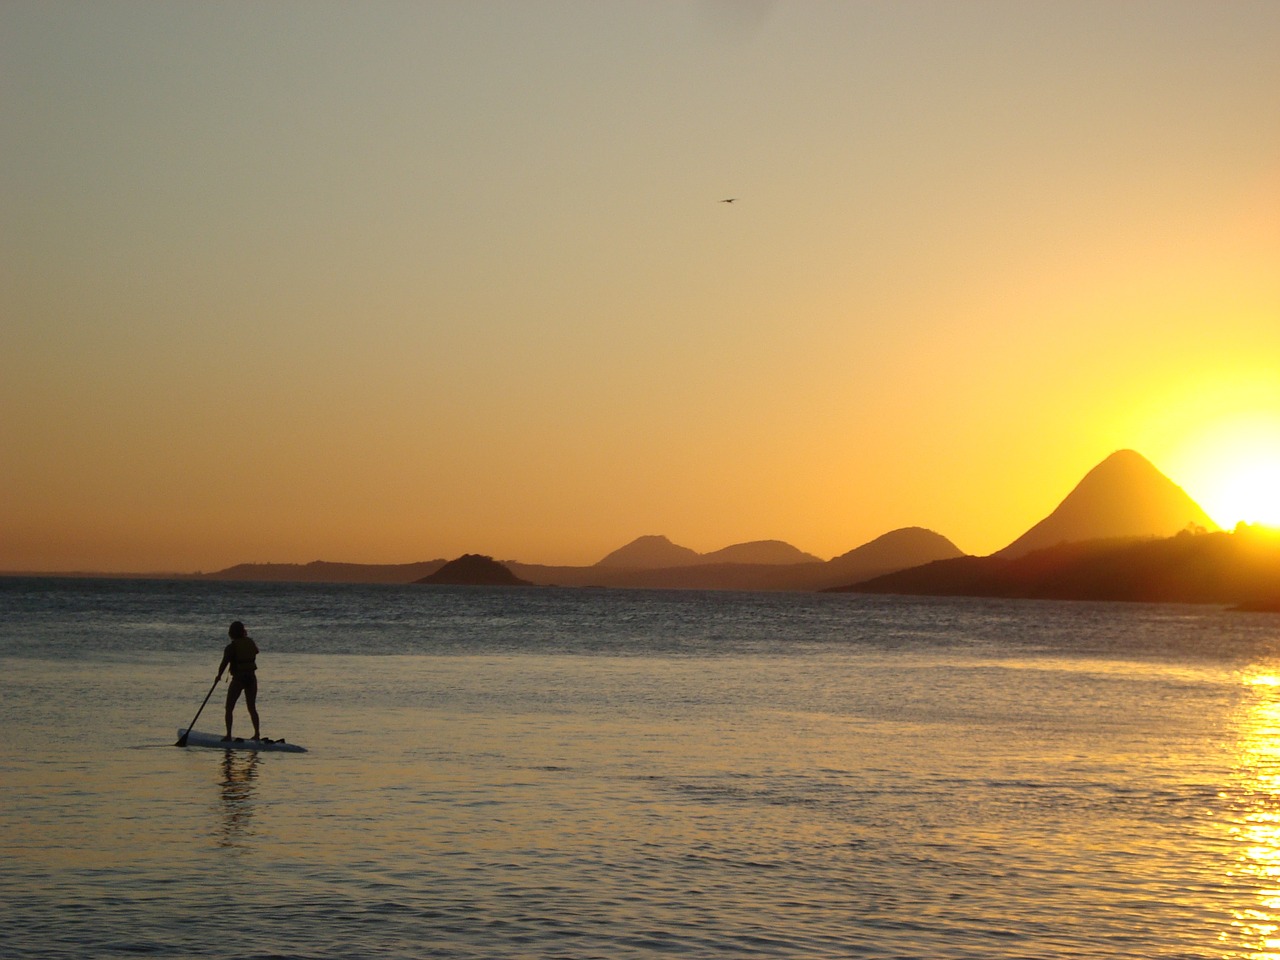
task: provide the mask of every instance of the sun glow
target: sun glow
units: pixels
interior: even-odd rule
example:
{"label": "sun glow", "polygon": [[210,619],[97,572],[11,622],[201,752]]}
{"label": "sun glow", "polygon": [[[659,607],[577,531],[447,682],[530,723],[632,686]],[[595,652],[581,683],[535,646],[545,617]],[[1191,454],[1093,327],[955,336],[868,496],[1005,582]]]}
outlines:
{"label": "sun glow", "polygon": [[1227,526],[1242,521],[1280,527],[1280,458],[1268,461],[1242,468],[1239,473],[1226,479],[1215,499],[1226,505],[1217,512],[1227,518]]}
{"label": "sun glow", "polygon": [[1175,478],[1215,521],[1226,530],[1241,522],[1280,527],[1280,419],[1251,418],[1218,425],[1196,446],[1185,476]]}
{"label": "sun glow", "polygon": [[1222,474],[1214,485],[1205,491],[1200,502],[1206,511],[1224,527],[1229,528],[1240,522],[1259,523],[1269,526],[1280,526],[1280,453],[1259,453],[1242,457],[1230,464],[1223,463]]}

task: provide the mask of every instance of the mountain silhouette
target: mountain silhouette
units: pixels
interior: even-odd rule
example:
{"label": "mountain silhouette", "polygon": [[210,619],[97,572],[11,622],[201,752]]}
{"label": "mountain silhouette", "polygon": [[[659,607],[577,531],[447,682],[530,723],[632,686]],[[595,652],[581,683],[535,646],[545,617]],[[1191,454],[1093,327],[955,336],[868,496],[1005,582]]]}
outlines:
{"label": "mountain silhouette", "polygon": [[701,555],[689,548],[676,545],[665,536],[655,535],[642,536],[605,556],[594,566],[601,567],[616,567],[632,569],[653,569],[693,565],[699,562]]}
{"label": "mountain silhouette", "polygon": [[995,555],[1004,558],[1014,558],[1058,544],[1114,538],[1165,538],[1187,529],[1218,530],[1217,526],[1188,495],[1140,454],[1131,450],[1121,450],[1112,454],[1091,470],[1053,512]]}
{"label": "mountain silhouette", "polygon": [[820,558],[804,552],[789,544],[778,540],[763,540],[736,544],[701,555],[699,562],[705,564],[731,563],[776,565],[820,562]]}
{"label": "mountain silhouette", "polygon": [[1153,602],[1222,603],[1261,609],[1280,609],[1280,531],[1242,525],[1232,534],[1221,532],[1188,495],[1139,454],[1123,449],[1096,465],[1051,514],[1001,551],[986,557],[960,556],[889,573],[834,589],[855,592],[917,595]]}
{"label": "mountain silhouette", "polygon": [[[449,563],[430,561],[420,564],[370,566],[355,564],[246,564],[206,576],[212,579],[292,579],[371,582],[531,583],[551,585],[678,589],[779,590],[869,589],[893,592],[1021,596],[1111,596],[1105,582],[1125,579],[1115,563],[1146,563],[1142,581],[1117,592],[1133,598],[1234,595],[1250,603],[1273,603],[1267,589],[1191,589],[1159,565],[1186,561],[1209,578],[1225,576],[1215,565],[1226,555],[1212,553],[1214,541],[1191,535],[1216,531],[1218,527],[1182,489],[1133,450],[1119,450],[1093,468],[1050,515],[991,557],[968,557],[942,535],[919,527],[897,529],[825,562],[778,540],[740,543],[703,555],[662,536],[641,536],[588,567],[553,566],[496,561],[472,553]],[[1191,542],[1127,555],[1115,551],[1135,543],[1154,542],[1185,531]],[[1243,567],[1231,576],[1241,584],[1249,578]]]}
{"label": "mountain silhouette", "polygon": [[402,584],[412,582],[435,572],[445,565],[445,559],[440,559],[404,564],[369,564],[316,561],[304,564],[278,563],[243,563],[216,572],[194,575],[199,579],[266,582],[356,583]]}
{"label": "mountain silhouette", "polygon": [[[826,563],[782,542],[770,541],[742,544],[704,555],[674,545],[664,537],[643,537],[609,556],[631,557],[632,564],[647,557],[676,559],[674,566],[596,565],[589,567],[559,567],[513,563],[509,566],[518,575],[537,584],[655,589],[774,590],[815,591],[941,559],[963,556],[962,552],[944,536],[917,527],[894,531]],[[768,557],[782,562],[754,562]],[[742,559],[725,561],[725,557]]]}
{"label": "mountain silhouette", "polygon": [[945,560],[879,577],[841,590],[850,592],[945,596],[973,596],[1030,599],[1229,604],[1252,609],[1280,609],[1280,531],[1241,526],[1234,532],[1192,533],[1185,530],[1172,537],[1156,539],[1124,538],[1063,543],[1015,557],[989,556]]}
{"label": "mountain silhouette", "polygon": [[442,559],[412,564],[382,565],[318,562],[307,564],[244,564],[200,576],[204,579],[274,581],[386,583],[510,583],[501,570],[522,582],[547,585],[671,589],[785,590],[809,591],[827,588],[962,554],[946,537],[917,527],[891,532],[827,562],[782,541],[770,540],[739,543],[703,555],[674,543],[664,536],[642,536],[591,566],[553,566],[507,561],[503,563],[472,553],[447,563]]}
{"label": "mountain silhouette", "polygon": [[775,565],[821,562],[819,558],[778,540],[764,540],[735,544],[710,553],[702,554],[674,543],[665,536],[648,535],[642,536],[605,556],[594,567],[621,568],[636,570],[672,569],[700,565],[731,564],[752,564]]}
{"label": "mountain silhouette", "polygon": [[847,583],[854,579],[863,579],[936,561],[964,556],[963,552],[944,536],[921,527],[909,527],[889,532],[828,562],[826,566],[829,578]]}
{"label": "mountain silhouette", "polygon": [[414,582],[419,584],[438,585],[517,586],[530,585],[528,581],[521,579],[514,574],[503,564],[487,556],[475,554],[467,554],[447,563],[437,571]]}

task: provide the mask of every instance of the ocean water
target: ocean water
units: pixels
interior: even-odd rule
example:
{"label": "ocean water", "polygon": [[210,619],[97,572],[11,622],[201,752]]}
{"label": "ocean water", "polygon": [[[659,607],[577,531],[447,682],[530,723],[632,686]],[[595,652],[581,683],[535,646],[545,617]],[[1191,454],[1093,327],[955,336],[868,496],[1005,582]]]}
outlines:
{"label": "ocean water", "polygon": [[[1211,608],[812,595],[337,586],[0,578],[0,957],[424,958],[855,957],[881,958],[1280,958],[1280,617]],[[172,744],[210,689],[230,619],[243,619],[258,643],[262,732],[307,745],[305,756],[175,748]],[[223,691],[217,690],[196,727],[219,730]]]}

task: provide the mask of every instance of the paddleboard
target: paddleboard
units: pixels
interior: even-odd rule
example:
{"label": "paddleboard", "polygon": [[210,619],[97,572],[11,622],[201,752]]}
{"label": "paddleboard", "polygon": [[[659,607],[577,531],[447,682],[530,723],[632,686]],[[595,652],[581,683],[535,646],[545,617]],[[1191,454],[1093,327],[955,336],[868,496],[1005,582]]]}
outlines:
{"label": "paddleboard", "polygon": [[190,747],[202,747],[222,749],[233,749],[300,753],[307,752],[306,748],[296,744],[288,743],[282,739],[270,739],[254,740],[250,738],[234,738],[229,741],[224,741],[221,735],[196,731],[192,731],[188,734],[186,728],[178,728],[178,739],[187,734],[186,745]]}

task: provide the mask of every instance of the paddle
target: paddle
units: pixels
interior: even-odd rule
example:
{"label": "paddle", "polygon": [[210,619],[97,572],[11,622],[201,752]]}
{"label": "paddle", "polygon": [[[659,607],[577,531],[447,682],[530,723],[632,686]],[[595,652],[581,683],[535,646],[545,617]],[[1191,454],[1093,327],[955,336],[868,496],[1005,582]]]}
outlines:
{"label": "paddle", "polygon": [[186,747],[188,738],[195,723],[217,686],[222,677],[221,671],[219,673],[192,721],[174,745],[178,747]]}

